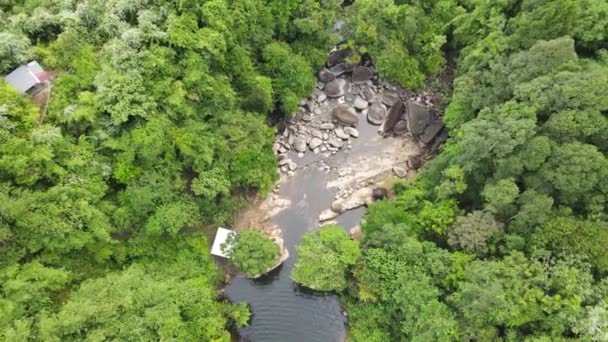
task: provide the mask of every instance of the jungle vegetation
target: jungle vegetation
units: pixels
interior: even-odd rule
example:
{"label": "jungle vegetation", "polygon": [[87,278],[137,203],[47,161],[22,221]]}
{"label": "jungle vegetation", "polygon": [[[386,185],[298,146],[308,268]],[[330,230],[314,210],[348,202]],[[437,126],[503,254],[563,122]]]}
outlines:
{"label": "jungle vegetation", "polygon": [[[608,0],[358,0],[342,9],[338,0],[235,1],[221,0],[0,0],[0,73],[5,74],[21,64],[36,59],[54,75],[50,103],[43,118],[31,100],[0,81],[0,339],[8,341],[165,340],[228,341],[228,327],[245,325],[250,318],[246,305],[217,301],[217,277],[202,226],[229,222],[247,193],[267,194],[277,177],[272,145],[275,129],[267,124],[273,116],[292,113],[315,86],[315,74],[340,36],[359,53],[354,58],[371,57],[381,77],[414,90],[430,87],[452,70],[456,79],[444,88],[445,120],[451,139],[412,181],[395,183],[395,198],[370,206],[363,225],[363,239],[355,244],[333,227],[309,234],[298,250],[302,257],[320,250],[331,256],[296,268],[292,278],[311,287],[339,292],[349,314],[349,337],[354,341],[600,341],[608,339],[608,158]],[[332,30],[338,17],[346,21],[339,35]]]}

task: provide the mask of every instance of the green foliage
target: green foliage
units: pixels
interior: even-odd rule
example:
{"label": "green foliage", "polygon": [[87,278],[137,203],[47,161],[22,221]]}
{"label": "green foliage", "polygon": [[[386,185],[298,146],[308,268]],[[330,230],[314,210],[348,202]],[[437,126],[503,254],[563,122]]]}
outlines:
{"label": "green foliage", "polygon": [[[85,281],[63,306],[59,312],[44,318],[41,323],[42,338],[51,341],[73,341],[83,339],[118,339],[122,340],[145,339],[197,339],[210,340],[227,338],[228,332],[224,330],[225,320],[222,316],[221,304],[216,303],[213,289],[205,288],[196,277],[175,283],[169,278],[156,277],[144,271],[141,266],[133,265],[126,270],[118,273],[111,273],[102,278]],[[99,302],[99,298],[103,298],[103,305]],[[124,298],[132,298],[127,303]]]}
{"label": "green foliage", "polygon": [[36,58],[53,77],[50,102],[44,119],[28,97],[20,95],[0,80],[0,278],[5,288],[0,287],[0,340],[227,340],[226,325],[246,326],[250,316],[246,306],[217,303],[215,273],[205,246],[194,246],[184,234],[210,223],[230,223],[234,210],[252,190],[266,195],[277,178],[275,158],[271,148],[275,132],[265,121],[279,100],[288,115],[315,86],[314,69],[319,67],[337,36],[331,32],[339,2],[299,0],[286,5],[280,2],[234,1],[59,1],[36,0],[0,2],[0,71],[3,75],[22,63]]}
{"label": "green foliage", "polygon": [[21,64],[28,62],[32,57],[32,52],[29,39],[25,36],[17,33],[7,32],[0,32],[0,73],[6,74]]}
{"label": "green foliage", "polygon": [[426,77],[438,73],[444,64],[444,60],[441,49],[446,42],[445,27],[454,16],[462,11],[456,1],[448,0],[437,1],[431,4],[410,3],[406,2],[361,0],[347,8],[347,18],[346,36],[354,42],[355,47],[362,51],[367,51],[373,58],[380,76],[385,79],[398,82],[408,88],[416,89],[421,88]]}
{"label": "green foliage", "polygon": [[346,277],[350,266],[354,265],[360,255],[359,243],[349,239],[348,235],[341,227],[333,226],[326,226],[315,231],[305,234],[301,244],[297,247],[298,259],[292,271],[291,278],[296,282],[314,290],[323,291],[342,291],[346,286]]}
{"label": "green foliage", "polygon": [[266,72],[272,80],[273,88],[278,90],[277,95],[278,99],[281,103],[281,109],[286,113],[292,113],[296,111],[299,102],[299,98],[309,95],[313,89],[316,83],[312,69],[305,59],[301,56],[293,53],[289,45],[279,42],[272,42],[263,49],[264,68]]}
{"label": "green foliage", "polygon": [[[547,341],[576,340],[600,340],[605,338],[606,312],[605,271],[607,169],[606,100],[608,69],[601,42],[607,40],[605,1],[542,0],[538,1],[495,1],[473,0],[459,2],[465,12],[453,11],[451,46],[458,47],[457,71],[451,98],[443,117],[451,138],[434,160],[428,163],[413,182],[398,187],[395,199],[370,206],[363,226],[362,256],[353,271],[354,277],[343,299],[349,313],[350,335],[354,341],[407,340]],[[358,1],[351,8],[351,39],[369,49],[381,75],[418,81],[413,69],[426,76],[432,68],[422,68],[422,58],[414,52],[416,38],[433,31],[410,32],[408,24],[425,22],[433,11],[433,5],[419,4],[426,10],[415,12],[419,3],[405,3]],[[395,20],[406,12],[417,13],[399,21],[399,31]],[[409,34],[396,44],[394,31]],[[398,43],[407,44],[407,53]]]}
{"label": "green foliage", "polygon": [[479,211],[474,211],[464,216],[458,217],[455,223],[448,229],[448,242],[450,246],[460,248],[465,252],[481,254],[485,254],[490,252],[489,247],[495,244],[495,240],[500,238],[504,231],[504,224],[497,222],[491,213]]}
{"label": "green foliage", "polygon": [[276,264],[281,253],[280,247],[266,236],[256,231],[250,230],[246,230],[235,235],[231,235],[227,241],[225,246],[221,246],[227,251],[231,263],[237,266],[239,270],[248,276],[256,276],[261,274],[271,267]]}
{"label": "green foliage", "polygon": [[548,221],[533,234],[532,239],[532,248],[537,249],[546,249],[551,251],[557,256],[563,257],[572,256],[577,256],[585,258],[599,273],[604,274],[608,271],[608,253],[605,247],[605,242],[608,237],[608,227],[606,223],[602,222],[586,220],[582,220],[571,217],[558,217]]}

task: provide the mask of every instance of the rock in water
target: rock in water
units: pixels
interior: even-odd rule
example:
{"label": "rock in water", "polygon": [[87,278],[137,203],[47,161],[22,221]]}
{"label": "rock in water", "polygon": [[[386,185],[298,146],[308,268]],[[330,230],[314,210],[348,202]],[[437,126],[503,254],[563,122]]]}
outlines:
{"label": "rock in water", "polygon": [[353,69],[352,76],[352,82],[358,84],[364,83],[372,78],[374,73],[373,72],[370,68],[363,66],[358,66]]}
{"label": "rock in water", "polygon": [[368,107],[368,102],[360,97],[358,96],[355,98],[354,105],[357,110],[362,110]]}
{"label": "rock in water", "polygon": [[343,131],[347,133],[351,136],[355,138],[356,138],[360,135],[359,134],[358,130],[352,127],[344,127]]}
{"label": "rock in water", "polygon": [[305,138],[301,137],[297,137],[296,139],[295,137],[294,143],[293,145],[295,150],[299,152],[305,152],[307,146]]}
{"label": "rock in water", "polygon": [[348,57],[352,56],[353,52],[350,48],[346,48],[341,50],[335,51],[329,54],[328,58],[327,59],[327,65],[330,67],[340,63],[344,63]]}
{"label": "rock in water", "polygon": [[321,69],[323,70],[319,71],[318,77],[321,82],[326,83],[330,82],[334,80],[336,76],[333,73],[326,69]]}
{"label": "rock in water", "polygon": [[404,168],[395,166],[394,168],[393,166],[393,171],[398,177],[403,178],[406,176],[407,172]]}
{"label": "rock in water", "polygon": [[340,97],[344,95],[346,91],[348,84],[347,80],[341,79],[336,79],[326,84],[324,91],[328,97]]}
{"label": "rock in water", "polygon": [[315,138],[312,139],[309,145],[309,147],[313,150],[321,145],[323,141],[320,139],[315,137]]}
{"label": "rock in water", "polygon": [[333,114],[336,119],[342,123],[346,125],[352,126],[353,125],[358,125],[359,119],[353,108],[349,106],[345,105],[338,105],[334,110]]}
{"label": "rock in water", "polygon": [[385,104],[390,107],[391,106],[393,106],[398,100],[399,102],[399,98],[398,94],[392,91],[386,91],[383,93],[382,102]]}
{"label": "rock in water", "polygon": [[327,209],[321,213],[319,217],[319,221],[322,222],[334,219],[334,217],[335,219],[338,215],[339,214],[330,209]]}
{"label": "rock in water", "polygon": [[373,103],[368,110],[367,118],[368,122],[374,125],[381,125],[386,115],[386,109],[382,104],[378,103]]}
{"label": "rock in water", "polygon": [[438,120],[433,122],[424,130],[424,132],[420,137],[420,141],[426,144],[430,143],[440,132],[443,128],[444,126],[442,122]]}
{"label": "rock in water", "polygon": [[426,107],[420,104],[413,101],[407,101],[407,117],[408,129],[412,135],[416,136],[422,134],[424,130],[431,121],[431,114],[430,110]]}
{"label": "rock in water", "polygon": [[382,133],[386,133],[391,131],[395,125],[400,119],[402,115],[405,108],[405,107],[402,101],[397,101],[390,110],[385,120],[383,125],[383,129]]}

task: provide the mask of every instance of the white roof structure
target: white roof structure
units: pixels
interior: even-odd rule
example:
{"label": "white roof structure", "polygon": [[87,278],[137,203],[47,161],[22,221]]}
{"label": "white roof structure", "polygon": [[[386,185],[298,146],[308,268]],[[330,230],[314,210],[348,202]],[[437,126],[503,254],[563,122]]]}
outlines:
{"label": "white roof structure", "polygon": [[47,77],[44,71],[38,62],[33,61],[25,65],[20,66],[5,77],[7,83],[14,87],[17,91],[21,93],[25,93],[33,87],[43,82],[45,80],[41,79]]}
{"label": "white roof structure", "polygon": [[229,236],[234,235],[237,233],[231,230],[220,227],[218,227],[213,245],[212,244],[211,254],[217,256],[228,258],[228,256],[222,251],[221,247],[223,243],[225,243]]}

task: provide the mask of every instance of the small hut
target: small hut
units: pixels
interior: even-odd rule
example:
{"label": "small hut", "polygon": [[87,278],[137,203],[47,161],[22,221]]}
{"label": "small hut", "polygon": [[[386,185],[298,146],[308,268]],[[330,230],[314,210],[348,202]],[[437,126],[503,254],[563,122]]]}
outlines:
{"label": "small hut", "polygon": [[211,253],[213,255],[225,258],[229,258],[227,254],[228,250],[222,250],[222,246],[228,239],[232,235],[237,234],[234,231],[220,227],[219,226],[212,246]]}
{"label": "small hut", "polygon": [[5,77],[6,82],[17,90],[19,93],[33,95],[45,88],[49,80],[49,74],[45,71],[43,69],[37,61],[33,61],[29,63],[20,66]]}

